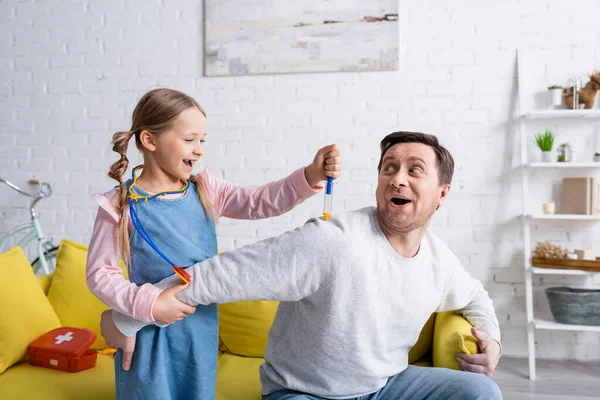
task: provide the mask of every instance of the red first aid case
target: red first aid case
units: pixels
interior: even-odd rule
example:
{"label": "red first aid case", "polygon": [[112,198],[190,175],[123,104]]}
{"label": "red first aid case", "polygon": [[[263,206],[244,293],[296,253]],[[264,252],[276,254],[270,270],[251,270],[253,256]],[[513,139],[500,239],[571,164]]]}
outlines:
{"label": "red first aid case", "polygon": [[85,328],[62,327],[53,330],[45,334],[37,339],[28,346],[29,364],[69,372],[76,372],[91,368],[95,366],[97,358],[97,351],[89,349],[96,339],[95,333]]}

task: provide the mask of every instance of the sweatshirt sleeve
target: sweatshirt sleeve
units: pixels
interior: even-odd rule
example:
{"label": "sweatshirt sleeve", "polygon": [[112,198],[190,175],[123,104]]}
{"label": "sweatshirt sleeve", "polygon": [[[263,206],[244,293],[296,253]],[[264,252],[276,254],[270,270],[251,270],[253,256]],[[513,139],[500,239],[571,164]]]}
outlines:
{"label": "sweatshirt sleeve", "polygon": [[290,210],[305,200],[318,192],[318,190],[311,188],[306,180],[304,173],[304,168],[300,168],[285,178],[259,186],[253,186],[239,185],[221,180],[211,175],[209,168],[198,175],[198,179],[204,182],[213,201],[218,216],[239,219],[261,219],[280,215]]}
{"label": "sweatshirt sleeve", "polygon": [[118,231],[120,216],[117,209],[112,203],[113,191],[107,194],[93,196],[99,205],[91,240],[89,246],[86,264],[86,282],[90,291],[103,302],[113,309],[139,320],[153,322],[152,307],[154,302],[161,290],[150,284],[138,286],[125,278],[118,263],[120,256],[118,237]]}
{"label": "sweatshirt sleeve", "polygon": [[439,312],[455,310],[466,318],[474,327],[487,333],[493,339],[500,343],[501,336],[498,322],[493,305],[493,303],[480,281],[472,277],[462,266],[457,257],[448,250],[446,260],[444,267],[447,272],[443,297],[440,305],[436,311]]}
{"label": "sweatshirt sleeve", "polygon": [[[320,219],[311,219],[303,226],[276,237],[267,239],[211,258],[187,268],[187,272],[191,275],[191,286],[177,295],[180,300],[191,305],[233,302],[243,300],[266,300],[297,301],[317,293],[329,286],[338,276],[342,264],[335,261],[343,251],[341,238],[342,230],[334,219],[327,222]],[[147,324],[132,319],[114,312],[113,318],[119,330],[127,336],[131,336]],[[179,282],[177,277],[169,277],[155,285],[161,289],[165,289]]]}

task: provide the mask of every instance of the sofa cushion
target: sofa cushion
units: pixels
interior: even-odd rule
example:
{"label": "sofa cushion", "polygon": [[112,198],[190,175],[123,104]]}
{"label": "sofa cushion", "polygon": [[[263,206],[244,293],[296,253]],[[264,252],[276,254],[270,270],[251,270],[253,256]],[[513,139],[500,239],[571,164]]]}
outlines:
{"label": "sofa cushion", "polygon": [[432,364],[431,358],[427,356],[424,357],[418,360],[411,364],[415,366],[426,367],[430,367],[434,366]]}
{"label": "sofa cushion", "polygon": [[438,367],[460,370],[460,366],[456,360],[457,353],[478,354],[477,339],[469,333],[472,326],[463,316],[453,311],[446,312],[437,313],[434,328],[434,335],[432,352],[433,366]]}
{"label": "sofa cushion", "polygon": [[113,357],[99,354],[96,364],[93,368],[75,373],[71,373],[40,367],[32,366],[27,363],[16,364],[0,375],[0,399],[41,399],[64,400],[107,400],[115,398],[114,369]]}
{"label": "sofa cushion", "polygon": [[264,362],[263,358],[243,357],[227,353],[222,353],[219,358],[217,377],[217,393],[216,400],[261,400],[261,386],[259,374],[259,367]]}
{"label": "sofa cushion", "polygon": [[409,352],[409,364],[412,364],[421,359],[431,350],[433,339],[433,332],[435,316],[435,313],[430,316],[430,317],[422,329],[419,335],[418,339],[416,343]]}
{"label": "sofa cushion", "polygon": [[9,367],[24,357],[29,343],[51,330],[61,326],[60,321],[51,306],[35,276],[30,264],[22,249],[19,247],[15,247],[0,255],[0,375]]}
{"label": "sofa cushion", "polygon": [[47,295],[52,281],[53,276],[54,275],[51,274],[47,275],[39,276],[38,279],[39,284],[45,295]]}
{"label": "sofa cushion", "polygon": [[101,313],[109,308],[89,291],[86,282],[86,269],[87,247],[69,240],[62,240],[57,254],[56,267],[47,297],[63,325],[90,329],[96,334],[97,338],[90,348],[95,349],[102,349],[107,347],[104,339],[101,334],[99,325]]}
{"label": "sofa cushion", "polygon": [[264,353],[267,345],[268,333],[273,322],[277,309],[279,303],[275,301],[240,301],[238,302],[223,304],[219,304],[220,334],[220,338],[222,342],[221,350],[233,354],[250,357],[264,357]]}

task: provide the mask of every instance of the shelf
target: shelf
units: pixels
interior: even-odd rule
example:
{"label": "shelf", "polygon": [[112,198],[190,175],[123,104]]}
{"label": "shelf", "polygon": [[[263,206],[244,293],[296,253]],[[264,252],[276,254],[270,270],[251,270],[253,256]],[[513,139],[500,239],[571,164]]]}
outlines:
{"label": "shelf", "polygon": [[528,112],[522,115],[522,118],[529,119],[541,119],[564,118],[600,118],[600,109],[582,110],[577,110],[560,109],[556,110],[536,110]]}
{"label": "shelf", "polygon": [[600,215],[589,215],[567,214],[541,214],[533,215],[527,214],[523,217],[532,219],[551,220],[600,220]]}
{"label": "shelf", "polygon": [[551,321],[548,321],[540,319],[534,319],[534,325],[536,329],[551,330],[556,330],[579,331],[587,331],[600,332],[600,326],[580,325],[563,324]]}
{"label": "shelf", "polygon": [[531,269],[532,273],[536,274],[557,275],[565,275],[588,276],[592,276],[600,272],[594,272],[579,270],[563,269],[559,269],[543,268],[532,266]]}
{"label": "shelf", "polygon": [[600,162],[533,162],[525,165],[528,167],[533,168],[600,168]]}
{"label": "shelf", "polygon": [[[554,175],[558,178],[565,176],[597,175],[600,170],[600,162],[593,162],[594,147],[600,146],[600,108],[575,110],[562,108],[555,109],[538,104],[539,108],[535,105],[541,97],[545,88],[554,83],[547,80],[538,71],[551,60],[540,59],[540,52],[521,49],[517,51],[518,99],[518,121],[520,164],[514,169],[521,174],[521,221],[523,237],[523,249],[530,254],[536,235],[555,232],[538,232],[538,228],[543,231],[541,225],[552,224],[544,221],[555,221],[557,235],[558,230],[583,228],[600,221],[600,215],[544,214],[541,205],[528,207],[531,197],[544,182],[538,182],[537,176],[545,176]],[[540,330],[600,332],[600,326],[572,325],[555,322],[551,315],[546,316],[547,321],[535,313],[535,299],[541,294],[534,290],[534,282],[545,275],[547,279],[554,276],[554,280],[570,279],[595,281],[600,275],[600,258],[592,265],[588,265],[582,260],[562,260],[567,262],[561,262],[531,257],[527,254],[523,262],[525,298],[525,307],[528,322],[526,326],[529,369],[529,379],[536,380],[536,340]],[[540,162],[541,158],[527,158],[531,151],[531,134],[547,123],[570,124],[578,124],[585,131],[595,132],[594,141],[585,141],[587,156],[583,156],[576,162],[557,162],[556,154],[547,159],[552,162]],[[541,153],[536,149],[536,156]]]}

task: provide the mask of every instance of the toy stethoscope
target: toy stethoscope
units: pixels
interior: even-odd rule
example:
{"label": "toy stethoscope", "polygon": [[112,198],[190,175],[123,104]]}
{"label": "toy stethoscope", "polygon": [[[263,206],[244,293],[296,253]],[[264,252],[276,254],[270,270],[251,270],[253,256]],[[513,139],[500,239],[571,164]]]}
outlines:
{"label": "toy stethoscope", "polygon": [[135,209],[134,204],[141,200],[145,202],[161,196],[165,196],[171,194],[186,193],[189,187],[189,181],[186,180],[183,187],[179,190],[173,191],[166,191],[151,195],[152,196],[143,196],[133,192],[133,188],[136,184],[137,179],[136,172],[138,169],[143,168],[143,165],[138,165],[132,171],[132,181],[128,188],[128,200],[130,208],[130,216],[133,226],[148,245],[153,249],[166,261],[172,266],[174,271],[186,284],[191,281],[191,277],[185,270],[174,263],[157,247],[148,234],[141,223],[140,219]]}
{"label": "toy stethoscope", "polygon": [[[165,196],[171,194],[186,193],[189,187],[189,181],[185,180],[184,185],[181,189],[174,191],[166,191],[147,196],[139,195],[132,190],[137,181],[136,171],[144,166],[139,165],[132,169],[132,181],[128,188],[128,200],[130,207],[130,216],[133,226],[148,245],[153,249],[166,261],[172,266],[174,271],[187,285],[191,280],[191,276],[182,268],[173,263],[154,243],[145,230],[135,209],[134,204],[141,200],[145,202],[161,196]],[[330,219],[332,212],[333,179],[328,176],[326,189],[325,193],[324,210],[323,214],[326,221]]]}

